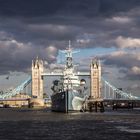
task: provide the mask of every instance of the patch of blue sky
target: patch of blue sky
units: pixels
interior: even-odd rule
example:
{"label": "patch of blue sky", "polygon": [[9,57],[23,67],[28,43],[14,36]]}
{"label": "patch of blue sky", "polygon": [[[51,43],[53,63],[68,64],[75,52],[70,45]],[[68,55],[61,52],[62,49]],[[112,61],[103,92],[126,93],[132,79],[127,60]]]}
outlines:
{"label": "patch of blue sky", "polygon": [[[96,47],[97,48],[93,47],[95,48],[88,48],[78,49],[74,49],[77,51],[81,51],[79,53],[75,54],[73,54],[73,58],[77,60],[78,59],[88,58],[93,57],[104,55],[109,54],[117,50],[115,47],[108,48]],[[57,63],[60,63],[65,61],[65,54],[63,54],[63,53],[59,51],[59,53],[57,59]]]}

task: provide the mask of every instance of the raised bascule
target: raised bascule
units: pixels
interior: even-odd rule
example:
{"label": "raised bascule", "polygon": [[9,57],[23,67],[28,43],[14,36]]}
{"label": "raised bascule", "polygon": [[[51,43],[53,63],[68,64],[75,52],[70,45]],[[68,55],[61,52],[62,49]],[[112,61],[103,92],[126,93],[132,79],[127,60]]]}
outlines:
{"label": "raised bascule", "polygon": [[[90,93],[88,93],[88,99],[87,97],[84,103],[90,104],[90,106],[96,105],[100,102],[102,106],[102,102],[105,101],[125,100],[132,101],[140,100],[140,97],[135,96],[129,93],[123,91],[117,88],[103,78],[101,72],[101,64],[99,59],[97,58],[92,59],[89,69],[89,72],[78,72],[70,73],[67,71],[73,71],[71,67],[69,68],[69,64],[66,64],[67,66],[66,70],[58,73],[54,72],[46,72],[45,67],[44,69],[43,61],[41,60],[37,57],[36,59],[32,61],[32,69],[31,67],[32,72],[31,76],[20,85],[14,89],[10,90],[8,90],[0,94],[0,100],[3,101],[3,100],[7,101],[11,99],[14,100],[15,95],[19,94],[25,92],[23,93],[29,94],[25,89],[27,88],[30,83],[31,83],[31,95],[29,101],[30,106],[35,107],[44,106],[43,92],[44,94],[43,88],[44,76],[48,77],[51,76],[64,76],[64,73],[70,75],[68,76],[72,75],[72,77],[83,76],[89,76],[90,78]],[[68,49],[63,52],[66,52],[71,53],[71,50],[72,52],[70,41]],[[66,59],[69,63],[68,59],[72,59],[72,56],[68,57]],[[67,78],[65,74],[66,81],[67,81]]]}

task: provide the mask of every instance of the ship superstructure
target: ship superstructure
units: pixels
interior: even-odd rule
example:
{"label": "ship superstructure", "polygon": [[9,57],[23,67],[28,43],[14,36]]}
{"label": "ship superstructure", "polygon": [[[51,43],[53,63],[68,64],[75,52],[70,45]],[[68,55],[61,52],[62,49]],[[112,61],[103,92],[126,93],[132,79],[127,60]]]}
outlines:
{"label": "ship superstructure", "polygon": [[55,111],[61,111],[63,112],[71,110],[81,110],[87,96],[86,92],[87,88],[88,87],[85,87],[86,82],[84,79],[80,80],[78,75],[76,73],[73,62],[73,58],[72,54],[77,52],[72,49],[69,41],[69,47],[65,50],[61,52],[65,53],[66,60],[65,67],[63,71],[63,75],[60,78],[60,80],[56,80],[53,82],[52,91],[53,89],[52,102],[52,110]]}
{"label": "ship superstructure", "polygon": [[77,52],[75,51],[73,51],[71,47],[70,42],[69,43],[69,48],[66,50],[61,52],[65,53],[66,61],[65,67],[63,73],[63,77],[62,75],[61,80],[63,80],[64,87],[65,91],[67,89],[74,89],[74,88],[79,86],[80,84],[79,76],[75,75],[76,72],[74,68],[73,59],[72,54]]}

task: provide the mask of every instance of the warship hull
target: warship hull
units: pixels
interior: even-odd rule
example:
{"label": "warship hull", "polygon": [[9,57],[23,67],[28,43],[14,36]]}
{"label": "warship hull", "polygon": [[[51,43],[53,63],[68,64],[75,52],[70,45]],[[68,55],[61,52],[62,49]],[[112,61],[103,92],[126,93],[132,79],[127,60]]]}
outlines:
{"label": "warship hull", "polygon": [[63,112],[76,111],[80,111],[82,108],[86,98],[85,94],[86,92],[86,86],[85,88],[86,81],[83,79],[80,80],[78,75],[75,73],[77,73],[74,68],[72,54],[75,53],[72,49],[70,43],[69,41],[69,48],[66,50],[62,52],[65,53],[66,61],[65,67],[63,71],[63,75],[61,76],[59,80],[57,80],[57,79],[53,81],[53,85],[51,88],[53,92],[53,95],[51,96],[52,104],[52,111]]}
{"label": "warship hull", "polygon": [[75,95],[75,93],[71,91],[62,91],[64,92],[56,93],[56,94],[51,96],[52,104],[52,111],[59,112],[63,112],[76,111],[80,111],[82,108],[84,104],[85,100],[84,96],[83,98]]}

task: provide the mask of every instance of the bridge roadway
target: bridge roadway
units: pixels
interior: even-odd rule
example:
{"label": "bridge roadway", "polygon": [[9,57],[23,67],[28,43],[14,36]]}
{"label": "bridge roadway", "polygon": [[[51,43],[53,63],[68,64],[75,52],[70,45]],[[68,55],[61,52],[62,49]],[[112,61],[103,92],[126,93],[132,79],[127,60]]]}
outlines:
{"label": "bridge roadway", "polygon": [[123,102],[129,102],[127,101],[136,102],[140,102],[140,100],[138,99],[103,99],[104,102],[114,101]]}
{"label": "bridge roadway", "polygon": [[87,101],[93,102],[97,102],[95,101],[100,102],[136,102],[140,103],[140,99],[110,99],[112,98],[105,99],[99,98],[101,99],[90,99]]}
{"label": "bridge roadway", "polygon": [[[45,72],[40,75],[42,76],[63,76],[65,74],[62,72]],[[90,73],[88,72],[77,72],[75,73],[74,74],[74,75],[79,76],[90,76]]]}
{"label": "bridge roadway", "polygon": [[[89,101],[99,101],[108,102],[112,101],[110,102],[115,101],[117,101],[120,102],[118,101],[123,102],[127,102],[125,101],[129,102],[128,101],[134,102],[132,101],[136,102],[140,102],[140,100],[138,99],[133,100],[135,99],[113,99],[109,98],[111,99],[92,99]],[[0,99],[0,101],[28,101],[31,99],[29,98],[9,98],[5,99]]]}
{"label": "bridge roadway", "polygon": [[29,101],[31,99],[29,98],[10,98],[6,99],[0,99],[0,101]]}

